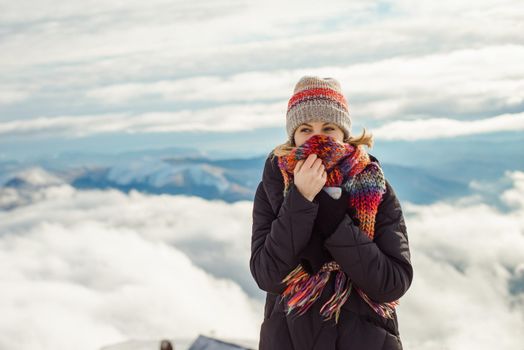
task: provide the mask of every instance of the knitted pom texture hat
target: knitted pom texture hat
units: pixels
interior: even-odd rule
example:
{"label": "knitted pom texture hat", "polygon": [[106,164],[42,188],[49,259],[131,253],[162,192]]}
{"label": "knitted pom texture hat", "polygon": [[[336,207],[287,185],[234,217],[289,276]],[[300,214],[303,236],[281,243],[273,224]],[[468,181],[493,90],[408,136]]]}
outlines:
{"label": "knitted pom texture hat", "polygon": [[344,133],[344,139],[348,137],[351,133],[351,121],[348,104],[346,99],[342,93],[340,84],[336,79],[328,77],[322,78],[315,76],[303,76],[295,85],[294,92],[288,103],[286,118],[286,130],[291,142],[295,131],[300,124],[312,121],[332,122],[341,128]]}

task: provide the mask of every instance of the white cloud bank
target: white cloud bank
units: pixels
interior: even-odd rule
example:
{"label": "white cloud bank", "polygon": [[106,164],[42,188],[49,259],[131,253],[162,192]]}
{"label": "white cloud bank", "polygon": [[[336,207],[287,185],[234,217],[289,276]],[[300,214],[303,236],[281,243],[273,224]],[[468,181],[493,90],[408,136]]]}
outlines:
{"label": "white cloud bank", "polygon": [[[7,139],[16,139],[22,137],[30,137],[34,139],[50,137],[76,138],[97,134],[122,132],[126,133],[199,132],[233,132],[250,131],[257,128],[275,127],[281,124],[285,114],[281,104],[266,105],[262,104],[253,104],[249,105],[229,105],[195,111],[186,110],[177,112],[164,112],[137,114],[115,114],[72,116],[52,117],[43,117],[35,119],[0,122],[0,135]],[[437,139],[471,135],[513,131],[518,132],[524,131],[524,112],[472,120],[459,120],[447,118],[434,118],[407,120],[400,120],[386,123],[379,127],[372,129],[367,128],[377,137],[384,140],[407,140],[411,141],[431,139]],[[359,134],[358,130],[353,127],[353,134]]]}
{"label": "white cloud bank", "polygon": [[[262,304],[260,300],[250,298],[234,280],[216,277],[233,266],[229,275],[249,275],[249,230],[250,202],[239,202],[233,205],[186,196],[147,196],[133,191],[128,195],[113,191],[77,191],[65,184],[39,189],[50,194],[39,196],[35,202],[0,214],[0,280],[2,317],[0,321],[0,349],[70,349],[73,344],[76,349],[95,349],[129,339],[178,338],[194,338],[199,333],[228,338],[257,339]],[[198,267],[216,256],[213,245],[224,254],[215,262],[215,275]],[[191,257],[181,251],[176,245],[198,244],[207,243],[207,249],[193,249]]]}
{"label": "white cloud bank", "polygon": [[[130,83],[100,87],[89,90],[86,96],[108,103],[120,105],[155,96],[176,103],[218,102],[222,104],[208,108],[188,108],[171,112],[130,113],[128,108],[123,112],[87,115],[42,116],[34,118],[0,121],[0,134],[4,139],[61,137],[73,138],[106,133],[184,132],[189,131],[238,132],[270,127],[284,127],[287,103],[295,78],[304,74],[328,75],[335,76],[341,81],[350,105],[350,110],[354,123],[365,124],[365,119],[379,119],[383,125],[371,130],[378,137],[391,140],[434,139],[503,131],[523,131],[524,118],[522,113],[507,113],[478,119],[468,115],[483,114],[492,110],[501,110],[514,108],[524,103],[523,87],[524,73],[521,63],[524,59],[524,47],[499,46],[477,50],[469,50],[411,58],[398,58],[376,62],[338,67],[326,67],[279,72],[260,72],[240,73],[228,77],[200,76],[177,80],[148,83]],[[477,57],[483,57],[474,69],[467,68]],[[508,57],[506,64],[496,64],[501,56]]]}
{"label": "white cloud bank", "polygon": [[[7,138],[29,137],[34,138],[54,137],[58,136],[68,138],[83,137],[88,135],[119,132],[125,133],[206,131],[223,132],[250,130],[257,127],[267,127],[277,124],[282,115],[274,110],[280,110],[281,106],[274,105],[270,106],[262,104],[254,104],[249,106],[243,105],[216,107],[197,111],[187,110],[175,112],[155,112],[139,114],[121,113],[98,115],[64,116],[56,117],[42,117],[34,119],[0,122],[0,136]],[[246,114],[250,116],[249,120],[244,118]],[[245,123],[240,122],[245,119]]]}
{"label": "white cloud bank", "polygon": [[[524,343],[524,335],[517,329],[524,329],[524,172],[507,172],[506,176],[513,182],[513,186],[500,194],[501,201],[512,209],[503,212],[483,202],[476,196],[449,203],[444,202],[426,206],[403,205],[408,215],[407,223],[415,275],[412,286],[398,308],[401,335],[408,349],[508,349],[519,349]],[[520,293],[510,293],[513,282],[521,286]]]}
{"label": "white cloud bank", "polygon": [[[133,338],[190,337],[199,332],[232,338],[257,338],[262,316],[262,294],[246,293],[249,284],[256,288],[248,269],[252,203],[243,201],[232,204],[187,196],[147,195],[132,191],[128,194],[112,191],[78,191],[53,179],[48,187],[43,186],[41,173],[37,178],[38,191],[47,193],[34,197],[34,202],[0,213],[0,285],[1,291],[0,348],[38,348],[69,349],[72,343],[79,349],[91,349]],[[504,212],[483,201],[481,195],[423,206],[402,202],[406,218],[415,275],[411,288],[402,299],[398,311],[401,335],[406,349],[519,349],[524,339],[517,330],[524,327],[524,172],[506,172],[506,180],[513,184],[500,192],[500,201],[509,208]]]}
{"label": "white cloud bank", "polygon": [[424,139],[433,139],[446,138],[479,134],[487,134],[495,132],[506,132],[510,131],[519,132],[524,131],[524,112],[515,114],[506,114],[486,119],[465,121],[443,118],[437,118],[410,120],[390,122],[380,127],[373,130],[373,134],[377,137],[384,140],[405,140],[412,141]]}

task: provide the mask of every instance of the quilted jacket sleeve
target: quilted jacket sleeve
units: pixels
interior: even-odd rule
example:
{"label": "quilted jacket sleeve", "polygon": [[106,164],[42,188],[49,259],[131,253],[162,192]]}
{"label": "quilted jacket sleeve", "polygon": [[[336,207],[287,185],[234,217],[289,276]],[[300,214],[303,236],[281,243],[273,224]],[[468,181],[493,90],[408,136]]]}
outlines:
{"label": "quilted jacket sleeve", "polygon": [[405,294],[411,284],[413,277],[413,270],[410,259],[407,231],[400,203],[393,189],[386,179],[386,191],[378,208],[375,223],[375,233],[373,241],[359,228],[347,214],[330,237],[325,240],[324,245],[354,283],[372,299],[378,302],[390,302],[398,299]]}
{"label": "quilted jacket sleeve", "polygon": [[297,255],[307,244],[311,235],[318,207],[317,203],[311,202],[302,195],[296,187],[292,184],[277,213],[273,210],[265,190],[264,181],[272,181],[271,177],[275,173],[268,172],[269,160],[265,164],[265,175],[257,188],[253,204],[252,221],[252,232],[250,266],[251,273],[259,287],[266,292],[280,294],[284,289],[285,285],[280,283],[284,277],[299,264]]}

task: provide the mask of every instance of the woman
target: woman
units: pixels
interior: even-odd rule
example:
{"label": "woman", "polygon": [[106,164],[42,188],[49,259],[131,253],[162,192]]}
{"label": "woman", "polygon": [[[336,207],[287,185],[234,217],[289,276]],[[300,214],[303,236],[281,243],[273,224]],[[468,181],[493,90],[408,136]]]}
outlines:
{"label": "woman", "polygon": [[263,321],[261,326],[259,350],[351,349],[356,350],[402,349],[395,308],[410,286],[413,278],[413,274],[405,222],[400,204],[392,187],[385,178],[379,162],[375,157],[367,153],[363,146],[372,147],[372,137],[365,132],[358,138],[351,137],[351,121],[346,100],[341,91],[340,84],[335,79],[304,75],[297,83],[288,104],[286,127],[289,138],[285,144],[276,147],[267,157],[261,181],[258,186],[254,200],[250,268],[257,285],[267,293]]}

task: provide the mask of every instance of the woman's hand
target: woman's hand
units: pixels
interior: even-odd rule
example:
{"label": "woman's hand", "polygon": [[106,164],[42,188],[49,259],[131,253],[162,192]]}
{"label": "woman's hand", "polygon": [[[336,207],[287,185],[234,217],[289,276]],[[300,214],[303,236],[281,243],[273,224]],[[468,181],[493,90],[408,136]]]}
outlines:
{"label": "woman's hand", "polygon": [[326,182],[327,178],[327,174],[321,158],[318,158],[316,154],[313,153],[308,156],[306,160],[299,160],[294,169],[294,184],[302,195],[310,201],[312,201],[317,194],[322,189]]}

